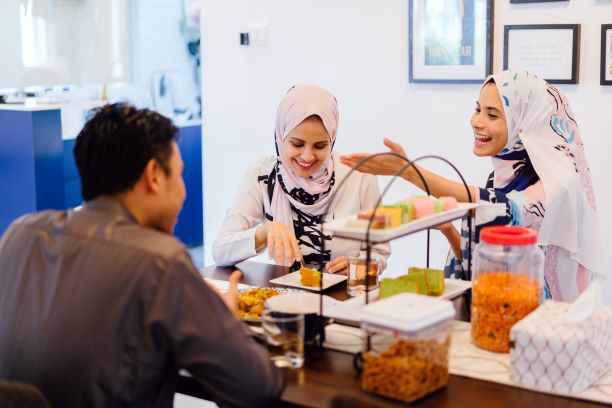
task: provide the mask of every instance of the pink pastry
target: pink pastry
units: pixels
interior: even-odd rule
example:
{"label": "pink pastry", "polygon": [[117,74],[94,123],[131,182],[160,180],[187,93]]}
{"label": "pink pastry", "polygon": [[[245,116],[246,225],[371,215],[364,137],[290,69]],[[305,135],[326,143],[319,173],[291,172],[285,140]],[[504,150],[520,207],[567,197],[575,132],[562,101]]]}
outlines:
{"label": "pink pastry", "polygon": [[443,211],[446,211],[454,209],[458,207],[458,204],[456,198],[451,196],[442,196],[438,198],[440,199],[439,200],[443,202]]}
{"label": "pink pastry", "polygon": [[424,217],[430,215],[435,214],[435,210],[434,201],[429,197],[425,197],[423,198],[410,198],[410,202],[413,204],[414,210],[414,218],[416,219]]}

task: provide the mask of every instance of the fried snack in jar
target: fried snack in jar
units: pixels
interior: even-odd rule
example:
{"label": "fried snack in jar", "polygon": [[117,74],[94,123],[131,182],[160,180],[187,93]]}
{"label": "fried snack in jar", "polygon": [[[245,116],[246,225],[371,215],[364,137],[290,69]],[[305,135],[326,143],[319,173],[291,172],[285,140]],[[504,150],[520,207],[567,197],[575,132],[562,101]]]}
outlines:
{"label": "fried snack in jar", "polygon": [[506,353],[510,351],[510,330],[513,325],[539,306],[539,282],[526,275],[506,272],[488,272],[480,275],[474,280],[472,291],[472,303],[471,308],[472,326],[471,335],[473,343],[479,347],[492,351]]}
{"label": "fried snack in jar", "polygon": [[471,336],[474,345],[490,351],[508,353],[510,348],[509,334],[512,326],[536,308],[544,298],[543,283],[544,285],[543,270],[544,254],[538,244],[537,231],[529,228],[513,226],[491,226],[482,228],[479,242],[474,251],[474,266],[472,279]]}
{"label": "fried snack in jar", "polygon": [[455,311],[451,301],[411,293],[402,293],[370,304],[363,308],[362,317],[362,328],[366,330],[370,336],[371,350],[367,350],[363,358],[362,388],[383,396],[407,402],[411,402],[445,386],[449,375],[449,350],[451,338],[451,326]]}
{"label": "fried snack in jar", "polygon": [[380,353],[368,352],[364,356],[362,383],[363,389],[391,398],[409,403],[443,387],[447,384],[449,375],[448,364],[448,356],[450,344],[450,334],[439,338],[423,340],[412,340],[400,338],[384,352]]}

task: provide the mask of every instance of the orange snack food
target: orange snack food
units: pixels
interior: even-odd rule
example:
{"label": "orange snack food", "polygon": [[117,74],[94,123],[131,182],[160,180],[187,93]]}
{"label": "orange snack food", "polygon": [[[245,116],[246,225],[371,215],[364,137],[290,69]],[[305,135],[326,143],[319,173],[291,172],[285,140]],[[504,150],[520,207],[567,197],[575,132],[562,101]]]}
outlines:
{"label": "orange snack food", "polygon": [[400,340],[386,351],[379,354],[369,352],[364,354],[364,360],[362,382],[362,387],[366,390],[388,397],[409,403],[447,385],[449,375],[448,359],[450,336],[446,336],[443,341],[439,339],[417,340]]}
{"label": "orange snack food", "polygon": [[237,313],[238,317],[242,318],[259,319],[264,309],[264,302],[269,298],[279,294],[278,290],[271,288],[255,288],[239,293]]}
{"label": "orange snack food", "polygon": [[473,295],[471,309],[472,326],[471,331],[472,342],[479,347],[492,351],[505,353],[509,352],[510,346],[509,336],[510,330],[513,325],[538,307],[539,286],[538,281],[527,276],[508,272],[490,272],[479,275],[473,283],[472,291]]}
{"label": "orange snack food", "polygon": [[321,272],[314,269],[308,268],[300,268],[300,281],[302,285],[307,286],[316,287],[320,286],[321,278]]}

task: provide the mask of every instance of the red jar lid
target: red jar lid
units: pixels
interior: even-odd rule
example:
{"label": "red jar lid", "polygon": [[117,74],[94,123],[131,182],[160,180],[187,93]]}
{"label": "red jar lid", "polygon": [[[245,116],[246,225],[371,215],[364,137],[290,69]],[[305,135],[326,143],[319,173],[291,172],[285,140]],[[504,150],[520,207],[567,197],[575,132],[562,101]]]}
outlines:
{"label": "red jar lid", "polygon": [[495,245],[519,245],[517,246],[535,244],[537,241],[537,231],[526,227],[506,226],[489,226],[491,227],[486,227],[481,230],[480,239],[484,242]]}

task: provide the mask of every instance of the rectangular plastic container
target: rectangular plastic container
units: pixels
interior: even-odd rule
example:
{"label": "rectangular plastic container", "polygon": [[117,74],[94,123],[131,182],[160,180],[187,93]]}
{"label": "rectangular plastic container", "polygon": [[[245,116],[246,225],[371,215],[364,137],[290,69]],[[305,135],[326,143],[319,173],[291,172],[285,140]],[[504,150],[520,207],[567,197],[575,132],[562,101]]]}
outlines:
{"label": "rectangular plastic container", "polygon": [[387,397],[407,402],[411,402],[445,386],[448,381],[449,352],[451,336],[451,325],[455,312],[451,301],[410,293],[402,293],[366,306],[363,313],[362,326],[371,337],[371,350],[364,355],[362,378],[362,387],[366,390]]}

